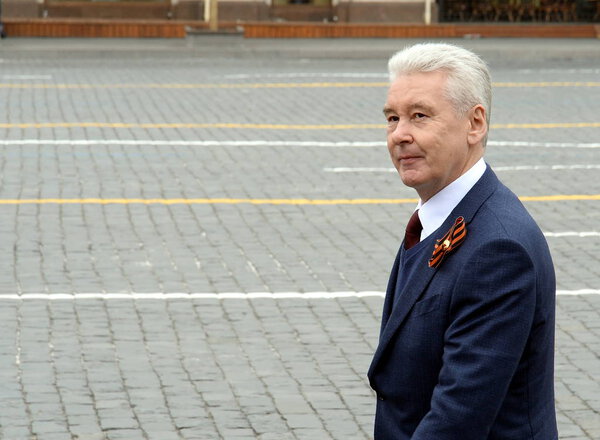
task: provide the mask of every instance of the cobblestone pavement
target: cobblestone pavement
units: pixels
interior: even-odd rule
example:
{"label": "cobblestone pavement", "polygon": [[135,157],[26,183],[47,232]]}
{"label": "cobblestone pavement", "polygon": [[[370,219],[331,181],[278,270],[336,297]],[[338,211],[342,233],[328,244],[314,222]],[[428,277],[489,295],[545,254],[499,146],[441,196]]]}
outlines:
{"label": "cobblestone pavement", "polygon": [[[244,40],[238,37],[197,36],[178,41],[11,39],[0,41],[0,240],[4,250],[0,256],[0,438],[7,440],[111,439],[370,439],[375,403],[365,375],[376,344],[383,288],[413,202],[385,204],[380,200],[415,198],[392,171],[384,143],[381,109],[385,94],[385,64],[388,56],[410,40]],[[524,202],[547,235],[556,265],[558,281],[556,392],[561,439],[600,439],[600,178],[600,43],[596,40],[458,40],[482,54],[490,63],[495,84],[488,162],[518,195],[538,198]],[[342,199],[368,199],[356,205]]]}

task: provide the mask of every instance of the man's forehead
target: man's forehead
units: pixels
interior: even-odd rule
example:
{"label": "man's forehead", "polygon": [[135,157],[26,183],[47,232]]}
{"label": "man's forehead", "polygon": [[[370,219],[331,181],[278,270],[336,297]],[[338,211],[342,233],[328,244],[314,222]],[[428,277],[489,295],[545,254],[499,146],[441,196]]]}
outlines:
{"label": "man's forehead", "polygon": [[388,95],[388,98],[385,103],[384,108],[384,113],[393,111],[408,110],[406,111],[415,110],[425,110],[432,111],[442,103],[438,100],[423,96],[400,96]]}
{"label": "man's forehead", "polygon": [[446,76],[443,72],[428,72],[400,76],[393,81],[388,90],[385,108],[389,108],[398,106],[405,107],[423,107],[434,108],[439,105],[443,101],[447,101],[445,94]]}
{"label": "man's forehead", "polygon": [[444,90],[447,82],[447,75],[443,72],[438,71],[434,72],[414,73],[413,74],[401,75],[395,78],[391,83],[388,90],[388,95],[394,93],[400,93],[404,95],[410,92],[417,93],[421,95],[425,94],[434,93]]}

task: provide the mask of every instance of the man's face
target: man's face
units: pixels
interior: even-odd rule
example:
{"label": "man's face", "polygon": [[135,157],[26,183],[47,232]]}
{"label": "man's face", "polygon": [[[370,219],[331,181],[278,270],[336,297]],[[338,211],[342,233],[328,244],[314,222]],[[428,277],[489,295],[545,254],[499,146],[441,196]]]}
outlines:
{"label": "man's face", "polygon": [[478,123],[475,114],[485,119],[483,107],[477,105],[464,116],[459,116],[444,94],[446,75],[442,72],[427,72],[400,76],[390,85],[384,110],[388,125],[387,130],[387,145],[392,160],[404,184],[416,189],[423,203],[463,174],[482,157],[483,147],[478,136],[473,136],[473,129]]}

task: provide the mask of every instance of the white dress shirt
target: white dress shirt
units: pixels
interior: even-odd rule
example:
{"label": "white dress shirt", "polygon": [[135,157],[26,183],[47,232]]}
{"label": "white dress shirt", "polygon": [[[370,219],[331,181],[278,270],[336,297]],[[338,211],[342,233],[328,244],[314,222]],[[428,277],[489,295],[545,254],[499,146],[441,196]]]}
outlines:
{"label": "white dress shirt", "polygon": [[416,209],[419,209],[419,218],[423,227],[420,238],[421,242],[439,228],[452,211],[479,180],[486,170],[486,165],[484,159],[482,158],[466,172],[457,179],[444,188],[424,203],[420,200]]}

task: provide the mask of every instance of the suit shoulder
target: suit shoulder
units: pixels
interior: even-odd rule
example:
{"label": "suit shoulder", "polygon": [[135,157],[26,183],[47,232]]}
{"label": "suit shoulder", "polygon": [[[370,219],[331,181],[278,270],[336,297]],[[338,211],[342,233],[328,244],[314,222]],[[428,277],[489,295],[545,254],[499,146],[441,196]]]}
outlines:
{"label": "suit shoulder", "polygon": [[516,241],[524,245],[531,242],[545,241],[543,234],[537,223],[516,195],[504,185],[500,183],[497,189],[482,205],[472,221],[474,227],[481,227],[485,229],[489,239],[506,239]]}

